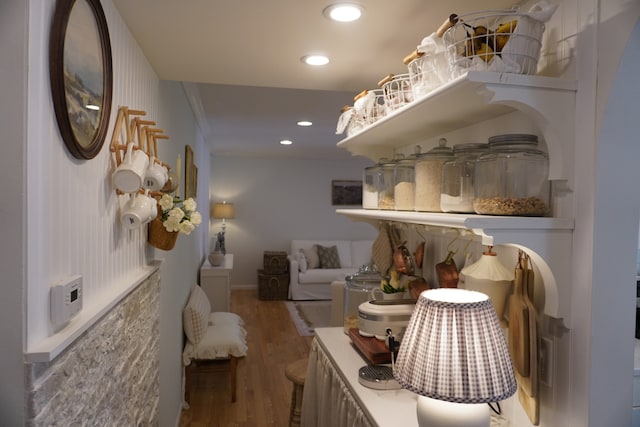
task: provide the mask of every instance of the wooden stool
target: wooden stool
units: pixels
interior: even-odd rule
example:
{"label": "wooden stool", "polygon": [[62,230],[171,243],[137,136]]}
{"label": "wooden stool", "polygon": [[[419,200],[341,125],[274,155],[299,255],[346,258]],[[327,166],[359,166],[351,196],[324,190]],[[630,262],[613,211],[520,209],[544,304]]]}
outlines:
{"label": "wooden stool", "polygon": [[301,420],[302,399],[307,369],[308,359],[305,358],[294,362],[288,365],[285,370],[285,375],[293,384],[289,423],[290,427],[299,427]]}

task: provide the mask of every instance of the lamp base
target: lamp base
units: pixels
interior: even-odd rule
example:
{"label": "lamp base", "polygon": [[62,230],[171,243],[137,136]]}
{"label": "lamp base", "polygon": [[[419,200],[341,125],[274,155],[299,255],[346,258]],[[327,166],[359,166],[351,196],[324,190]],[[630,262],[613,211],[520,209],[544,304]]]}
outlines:
{"label": "lamp base", "polygon": [[478,404],[473,404],[457,403],[442,401],[422,396],[418,396],[417,413],[418,423],[420,427],[490,427],[490,408],[486,403]]}

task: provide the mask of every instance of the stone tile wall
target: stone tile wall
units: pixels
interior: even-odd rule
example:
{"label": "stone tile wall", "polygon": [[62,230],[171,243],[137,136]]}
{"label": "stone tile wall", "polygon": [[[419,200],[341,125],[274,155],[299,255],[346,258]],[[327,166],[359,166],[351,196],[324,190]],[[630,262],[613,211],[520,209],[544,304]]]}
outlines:
{"label": "stone tile wall", "polygon": [[52,362],[27,364],[27,425],[34,426],[139,426],[158,425],[159,379],[159,296],[160,276],[157,270]]}

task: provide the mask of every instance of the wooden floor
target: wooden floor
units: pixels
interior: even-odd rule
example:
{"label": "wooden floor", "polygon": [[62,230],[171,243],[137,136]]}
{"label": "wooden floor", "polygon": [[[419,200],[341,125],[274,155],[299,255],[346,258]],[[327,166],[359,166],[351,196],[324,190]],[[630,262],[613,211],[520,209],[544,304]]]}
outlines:
{"label": "wooden floor", "polygon": [[231,311],[243,317],[247,331],[248,355],[238,362],[237,391],[237,400],[232,404],[229,386],[229,376],[227,372],[213,372],[194,375],[191,389],[190,408],[182,412],[180,426],[241,427],[288,426],[292,387],[291,382],[283,375],[287,364],[307,356],[313,337],[301,337],[290,318],[289,313],[283,301],[259,301],[255,290],[233,290],[231,294]]}

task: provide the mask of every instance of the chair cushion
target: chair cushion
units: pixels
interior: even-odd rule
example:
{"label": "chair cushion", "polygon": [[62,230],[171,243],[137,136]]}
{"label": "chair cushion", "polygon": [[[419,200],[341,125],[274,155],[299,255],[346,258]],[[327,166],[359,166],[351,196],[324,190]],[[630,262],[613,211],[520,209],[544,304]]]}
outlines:
{"label": "chair cushion", "polygon": [[189,341],[196,344],[201,340],[208,325],[211,312],[211,305],[205,293],[199,285],[193,285],[189,299],[183,311],[183,327]]}
{"label": "chair cushion", "polygon": [[211,325],[230,324],[234,324],[240,326],[244,326],[244,320],[238,315],[234,313],[228,312],[213,312],[209,314],[209,320],[208,324]]}
{"label": "chair cushion", "polygon": [[338,251],[336,246],[325,247],[320,245],[316,245],[320,266],[320,268],[326,269],[330,269],[341,268],[340,261],[338,254]]}
{"label": "chair cushion", "polygon": [[201,359],[208,360],[229,358],[230,356],[239,357],[246,356],[248,348],[246,342],[246,332],[244,328],[236,323],[230,323],[226,324],[215,324],[208,327],[201,339],[197,344],[187,341],[183,354],[183,362],[185,366],[189,365],[192,359]]}

